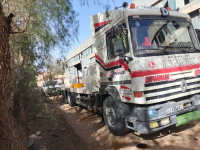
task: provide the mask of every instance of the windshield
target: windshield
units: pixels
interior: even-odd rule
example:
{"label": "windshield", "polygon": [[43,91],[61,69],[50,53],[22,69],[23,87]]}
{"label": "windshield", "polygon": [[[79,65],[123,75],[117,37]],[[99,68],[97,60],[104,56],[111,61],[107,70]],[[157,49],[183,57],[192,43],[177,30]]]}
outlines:
{"label": "windshield", "polygon": [[196,38],[194,30],[192,26],[189,22],[178,21],[172,20],[160,20],[146,19],[144,20],[130,20],[130,28],[131,32],[133,49],[136,56],[146,56],[161,55],[174,54],[174,53],[178,54],[185,53],[200,52],[198,42]]}

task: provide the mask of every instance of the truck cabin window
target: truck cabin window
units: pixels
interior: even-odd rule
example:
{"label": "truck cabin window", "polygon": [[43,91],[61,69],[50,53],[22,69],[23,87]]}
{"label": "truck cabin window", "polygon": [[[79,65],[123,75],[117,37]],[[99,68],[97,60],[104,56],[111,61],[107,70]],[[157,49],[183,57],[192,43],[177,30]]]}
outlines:
{"label": "truck cabin window", "polygon": [[130,20],[131,42],[132,40],[133,50],[135,55],[138,56],[145,56],[164,55],[184,53],[191,53],[200,52],[199,47],[198,41],[197,41],[194,30],[192,26],[189,22],[178,21],[172,20],[161,20],[145,19],[143,20]]}
{"label": "truck cabin window", "polygon": [[127,31],[126,28],[125,23],[122,24],[117,26],[114,30],[115,30],[115,34],[113,34],[113,31],[111,31],[108,33],[107,33],[106,37],[107,51],[108,59],[111,59],[121,55],[123,55],[129,52],[128,43]]}

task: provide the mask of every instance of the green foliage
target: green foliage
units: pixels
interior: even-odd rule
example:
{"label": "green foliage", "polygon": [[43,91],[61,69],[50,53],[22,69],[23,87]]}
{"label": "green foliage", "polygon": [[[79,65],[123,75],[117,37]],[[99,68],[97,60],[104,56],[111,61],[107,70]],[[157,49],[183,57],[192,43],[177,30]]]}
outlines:
{"label": "green foliage", "polygon": [[[71,43],[77,38],[78,28],[79,23],[76,19],[78,14],[74,11],[71,4],[71,0],[27,0],[2,0],[3,9],[6,17],[11,13],[15,14],[13,20],[11,24],[10,39],[10,47],[12,55],[12,69],[13,75],[12,79],[13,83],[13,100],[15,105],[21,103],[24,105],[25,111],[28,114],[29,109],[34,109],[38,108],[35,103],[37,98],[35,94],[36,84],[36,77],[38,70],[44,67],[47,59],[49,57],[49,53],[55,46],[64,47],[62,46],[69,47]],[[30,107],[30,104],[35,104],[34,105]]]}
{"label": "green foliage", "polygon": [[20,33],[30,37],[34,37],[37,42],[40,43],[40,49],[48,51],[52,47],[61,42],[60,44],[64,44],[69,47],[71,40],[77,37],[78,26],[78,22],[76,19],[77,13],[73,9],[70,0],[50,0],[52,1],[46,0],[10,0],[4,2],[4,11],[8,15],[9,13],[13,13],[15,15],[13,27],[13,33],[22,31]]}
{"label": "green foliage", "polygon": [[55,59],[51,57],[53,56],[48,56],[45,63],[46,65],[46,67],[49,73],[48,74],[49,77],[46,77],[50,80],[54,80],[54,76],[56,75],[60,75],[64,74],[64,66],[63,68],[64,62],[63,64],[64,60],[60,59],[55,60]]}
{"label": "green foliage", "polygon": [[126,42],[126,36],[127,32],[126,34],[126,28],[122,25],[124,24],[121,24],[115,27],[117,28],[115,29],[116,31],[115,46],[116,46],[120,43],[118,42],[122,40],[123,44],[125,48],[127,47]]}

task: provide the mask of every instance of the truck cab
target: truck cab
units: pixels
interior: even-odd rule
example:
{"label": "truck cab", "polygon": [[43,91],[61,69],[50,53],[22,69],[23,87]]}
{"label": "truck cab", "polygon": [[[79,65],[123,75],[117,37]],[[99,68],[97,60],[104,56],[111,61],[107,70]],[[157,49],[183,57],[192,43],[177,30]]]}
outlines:
{"label": "truck cab", "polygon": [[[199,43],[189,16],[176,11],[170,11],[165,8],[139,7],[141,8],[128,8],[121,10],[115,10],[111,12],[107,12],[107,17],[103,17],[101,13],[91,17],[91,28],[94,24],[92,31],[95,42],[96,51],[95,56],[96,60],[99,65],[99,74],[103,74],[100,78],[100,83],[105,92],[109,88],[114,87],[118,93],[122,102],[129,104],[129,115],[125,116],[126,126],[131,129],[144,134],[154,132],[171,125],[178,124],[178,115],[199,108],[200,76],[199,72],[200,64],[200,50]],[[99,20],[100,23],[94,22]]]}

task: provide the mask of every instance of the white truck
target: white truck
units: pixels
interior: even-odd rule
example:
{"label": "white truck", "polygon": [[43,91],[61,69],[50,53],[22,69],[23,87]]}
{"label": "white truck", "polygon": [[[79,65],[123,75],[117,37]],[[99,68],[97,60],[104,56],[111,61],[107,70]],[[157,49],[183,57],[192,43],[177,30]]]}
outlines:
{"label": "white truck", "polygon": [[148,134],[174,125],[179,126],[188,122],[200,119],[200,46],[189,16],[177,11],[171,11],[166,8],[136,7],[133,2],[128,6],[124,2],[124,8],[97,14],[91,17],[91,23],[92,37],[82,44],[66,58],[66,72],[68,84],[66,90],[67,101],[71,107],[76,104],[84,106],[95,111],[102,110],[104,120],[111,133],[118,135],[125,134],[130,129],[138,132],[142,134]]}

